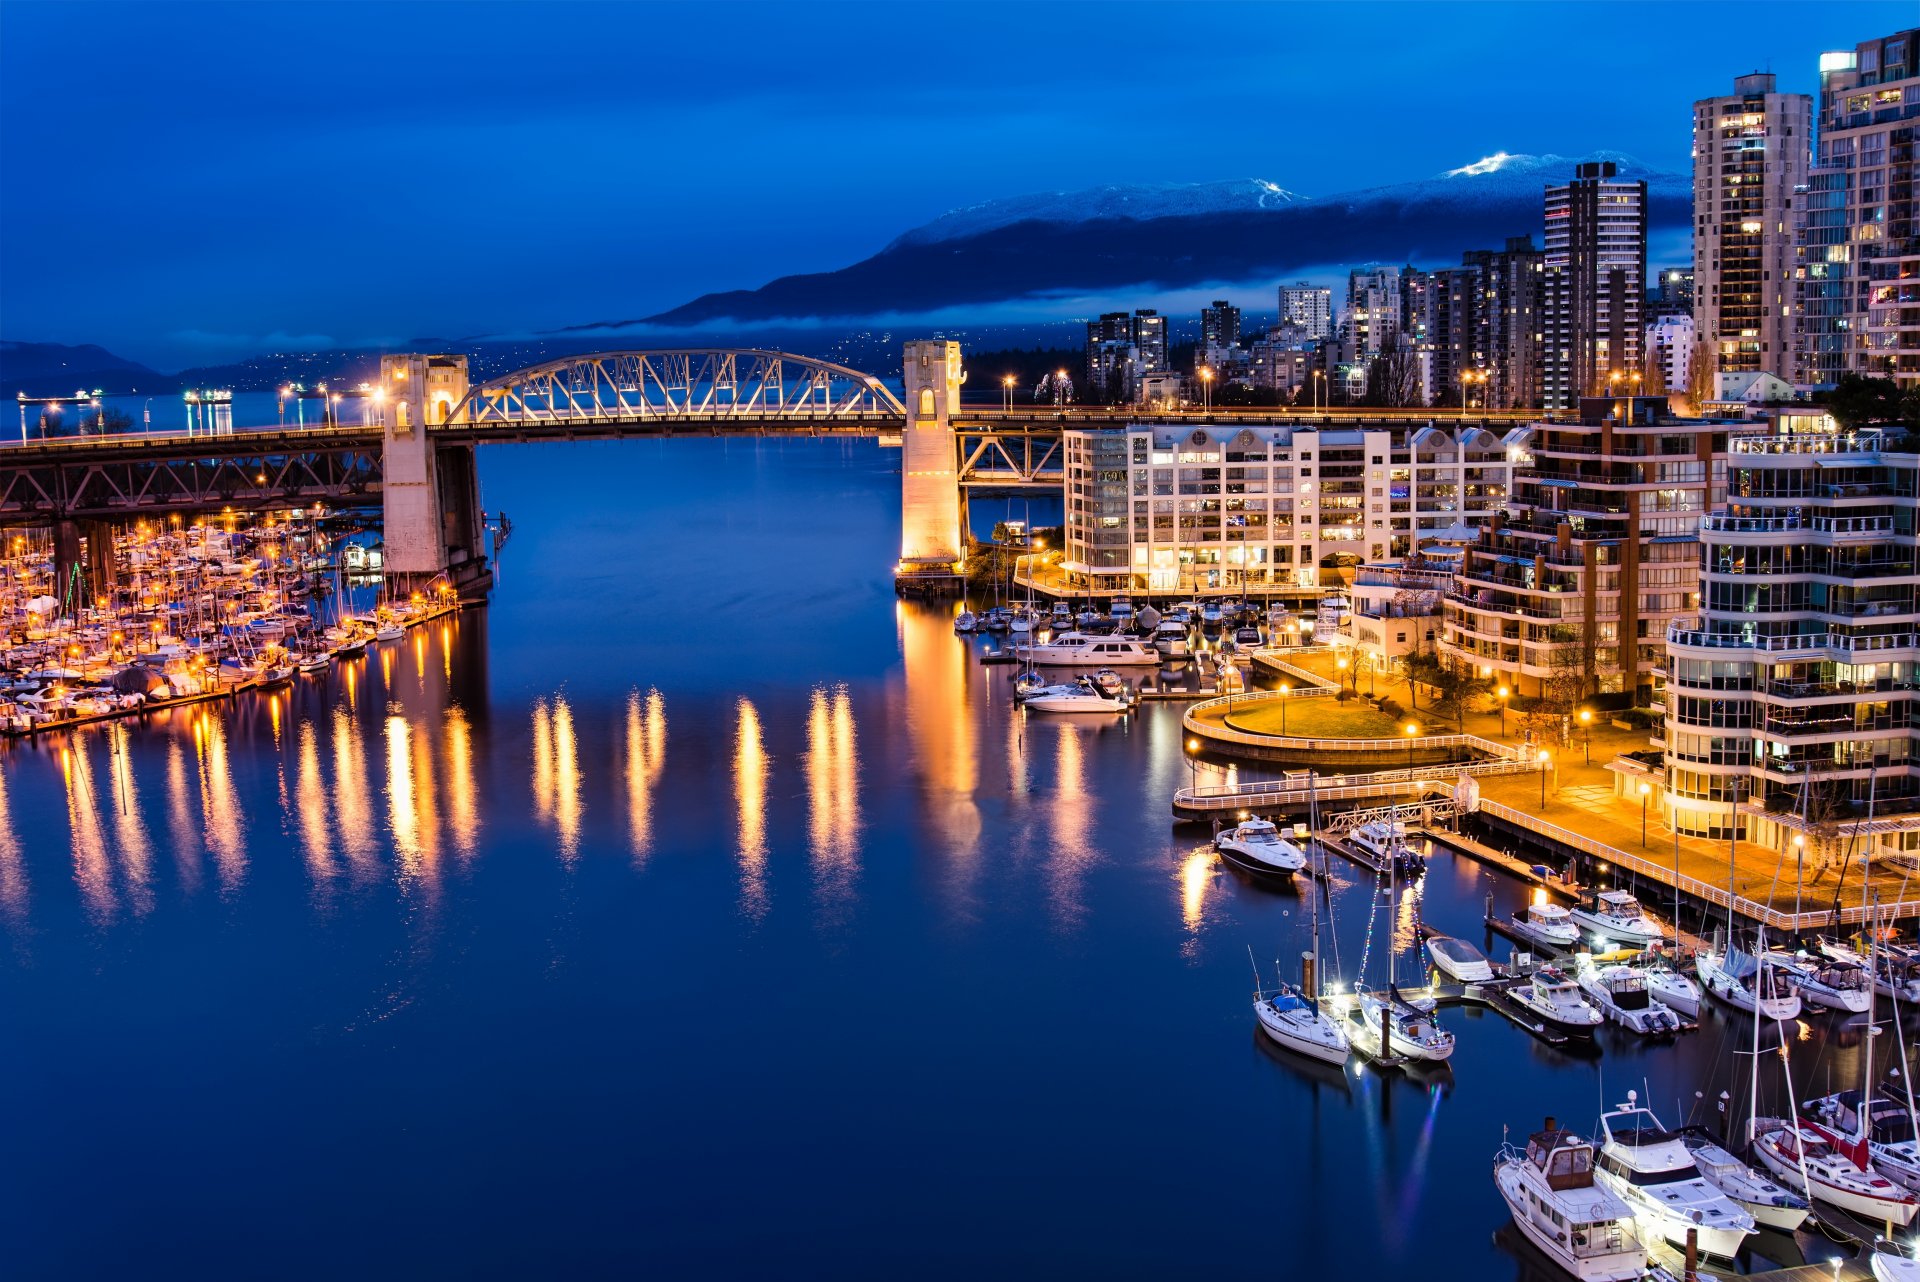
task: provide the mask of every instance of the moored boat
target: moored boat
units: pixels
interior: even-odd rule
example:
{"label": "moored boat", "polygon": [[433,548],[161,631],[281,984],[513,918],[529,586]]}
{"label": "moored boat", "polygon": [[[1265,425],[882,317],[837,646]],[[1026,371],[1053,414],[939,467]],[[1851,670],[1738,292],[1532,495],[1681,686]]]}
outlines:
{"label": "moored boat", "polygon": [[1753,1218],[1758,1225],[1785,1233],[1797,1231],[1810,1213],[1809,1201],[1776,1183],[1765,1173],[1740,1160],[1715,1138],[1698,1131],[1683,1132],[1683,1139],[1703,1177]]}
{"label": "moored boat", "polygon": [[1645,971],[1624,963],[1597,963],[1588,955],[1581,955],[1577,961],[1576,973],[1579,985],[1591,1003],[1608,1019],[1642,1036],[1661,1036],[1679,1032],[1683,1026],[1682,1018],[1652,995]]}
{"label": "moored boat", "polygon": [[1307,864],[1306,854],[1300,847],[1280,836],[1274,824],[1267,820],[1254,816],[1243,819],[1236,827],[1222,830],[1214,838],[1215,849],[1227,863],[1254,876],[1281,879],[1290,878]]}
{"label": "moored boat", "polygon": [[1570,952],[1578,942],[1579,933],[1566,908],[1547,902],[1530,903],[1523,913],[1515,913],[1510,917],[1509,930],[1530,945],[1553,952]]}
{"label": "moored boat", "polygon": [[1603,1021],[1601,1013],[1585,999],[1578,984],[1557,966],[1545,965],[1535,970],[1526,983],[1511,987],[1506,993],[1510,999],[1551,1028],[1571,1036],[1590,1037]]}
{"label": "moored boat", "polygon": [[1570,916],[1577,925],[1606,941],[1638,947],[1644,947],[1665,938],[1667,933],[1644,911],[1634,894],[1618,889],[1597,892],[1591,900],[1571,909]]}
{"label": "moored boat", "polygon": [[1635,1218],[1643,1228],[1677,1246],[1684,1246],[1692,1232],[1701,1252],[1731,1260],[1756,1227],[1756,1220],[1703,1175],[1682,1137],[1666,1130],[1651,1111],[1637,1104],[1637,1092],[1628,1091],[1626,1104],[1603,1115],[1596,1171],[1600,1183],[1635,1209]]}
{"label": "moored boat", "polygon": [[1446,936],[1434,936],[1427,939],[1426,946],[1434,967],[1454,981],[1464,984],[1489,982],[1495,977],[1491,963],[1477,947],[1465,940]]}
{"label": "moored boat", "polygon": [[1636,1231],[1634,1209],[1595,1181],[1593,1144],[1557,1126],[1549,1116],[1542,1130],[1531,1135],[1523,1152],[1504,1145],[1494,1162],[1495,1182],[1520,1231],[1558,1267],[1580,1282],[1642,1282],[1646,1272],[1647,1250]]}

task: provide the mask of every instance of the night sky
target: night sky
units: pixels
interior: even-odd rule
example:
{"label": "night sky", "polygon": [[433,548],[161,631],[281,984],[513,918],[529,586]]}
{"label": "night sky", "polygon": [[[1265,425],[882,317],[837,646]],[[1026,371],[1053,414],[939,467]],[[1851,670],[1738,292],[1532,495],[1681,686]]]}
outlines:
{"label": "night sky", "polygon": [[1814,90],[1817,55],[1912,23],[1912,3],[1419,4],[751,5],[60,4],[12,0],[0,6],[0,337],[98,344],[165,369],[277,348],[398,343],[417,336],[509,335],[664,309],[706,291],[757,286],[775,275],[843,266],[952,207],[1037,190],[1259,176],[1311,195],[1422,177],[1494,152],[1624,151],[1660,168],[1686,170],[1690,104],[1752,68],[1773,68],[1787,90]]}

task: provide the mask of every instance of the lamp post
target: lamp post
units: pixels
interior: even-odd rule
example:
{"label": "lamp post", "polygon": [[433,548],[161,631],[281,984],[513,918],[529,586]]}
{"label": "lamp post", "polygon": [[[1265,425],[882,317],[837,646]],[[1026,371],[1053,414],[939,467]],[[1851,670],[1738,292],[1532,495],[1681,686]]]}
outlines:
{"label": "lamp post", "polygon": [[1648,804],[1652,790],[1650,784],[1644,781],[1639,784],[1638,790],[1642,803],[1642,841],[1643,849],[1647,848],[1647,826]]}
{"label": "lamp post", "polygon": [[1805,833],[1795,833],[1792,839],[1792,843],[1794,847],[1796,864],[1796,899],[1795,912],[1797,917],[1800,912],[1801,887],[1804,883],[1804,872],[1803,861],[1805,846]]}
{"label": "lamp post", "polygon": [[1590,766],[1591,762],[1590,747],[1590,741],[1592,714],[1591,710],[1582,708],[1579,715],[1583,730],[1583,746],[1585,754],[1585,764]]}
{"label": "lamp post", "polygon": [[1475,381],[1484,382],[1486,374],[1473,370],[1464,371],[1461,377],[1461,395],[1460,422],[1465,423],[1470,397],[1470,387]]}
{"label": "lamp post", "polygon": [[1004,400],[1004,409],[1010,413],[1011,409],[1012,390],[1015,382],[1015,377],[1009,374],[1003,378]]}
{"label": "lamp post", "polygon": [[1203,386],[1203,412],[1210,414],[1211,401],[1210,397],[1211,385],[1214,375],[1210,367],[1204,366],[1199,370]]}
{"label": "lamp post", "polygon": [[1325,376],[1322,370],[1316,369],[1312,371],[1313,405],[1316,411],[1322,408],[1321,397],[1322,386]]}
{"label": "lamp post", "polygon": [[1404,728],[1404,732],[1407,736],[1408,762],[1409,771],[1413,770],[1414,739],[1419,733],[1419,726],[1412,722],[1407,722]]}
{"label": "lamp post", "polygon": [[1497,688],[1496,694],[1499,701],[1498,705],[1500,720],[1500,738],[1505,739],[1507,735],[1505,718],[1507,702],[1511,692],[1507,686],[1502,685]]}
{"label": "lamp post", "polygon": [[1287,735],[1287,712],[1291,688],[1290,683],[1283,681],[1278,687],[1282,697],[1281,703],[1283,727],[1283,737]]}
{"label": "lamp post", "polygon": [[1349,664],[1346,656],[1342,655],[1336,658],[1336,666],[1338,674],[1338,684],[1343,688],[1346,684],[1346,674]]}
{"label": "lamp post", "polygon": [[1199,739],[1190,737],[1186,742],[1190,773],[1190,788],[1197,788],[1197,760],[1196,755],[1200,746]]}
{"label": "lamp post", "polygon": [[1541,805],[1544,810],[1546,803],[1546,783],[1551,761],[1551,755],[1549,751],[1541,748],[1537,758],[1540,770]]}

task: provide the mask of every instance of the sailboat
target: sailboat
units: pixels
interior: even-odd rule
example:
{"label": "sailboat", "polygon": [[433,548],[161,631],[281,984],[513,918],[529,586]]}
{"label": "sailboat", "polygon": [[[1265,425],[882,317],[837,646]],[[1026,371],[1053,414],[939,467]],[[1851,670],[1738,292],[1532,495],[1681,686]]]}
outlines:
{"label": "sailboat", "polygon": [[1318,888],[1310,888],[1313,904],[1313,949],[1303,955],[1303,981],[1298,989],[1280,980],[1272,992],[1263,991],[1255,963],[1254,1011],[1261,1027],[1268,1037],[1284,1048],[1327,1063],[1344,1064],[1351,1050],[1346,1029],[1322,1011],[1319,994],[1320,978]]}
{"label": "sailboat", "polygon": [[1411,1060],[1438,1062],[1448,1059],[1456,1046],[1453,1034],[1442,1028],[1430,1010],[1421,1010],[1398,994],[1391,917],[1397,902],[1397,861],[1387,860],[1385,869],[1388,879],[1389,931],[1387,945],[1389,978],[1386,998],[1362,989],[1357,995],[1358,1030],[1348,1029],[1353,1044],[1376,1061],[1384,1063]]}

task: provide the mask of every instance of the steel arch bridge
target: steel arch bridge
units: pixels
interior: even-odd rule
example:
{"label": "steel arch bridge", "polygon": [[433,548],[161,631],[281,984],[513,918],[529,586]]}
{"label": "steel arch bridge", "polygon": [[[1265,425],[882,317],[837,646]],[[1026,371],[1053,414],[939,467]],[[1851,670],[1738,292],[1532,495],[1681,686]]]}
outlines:
{"label": "steel arch bridge", "polygon": [[704,424],[731,421],[769,425],[844,423],[873,430],[905,423],[905,406],[876,378],[841,365],[784,352],[764,350],[676,349],[593,353],[567,357],[507,374],[472,387],[442,421],[448,426],[491,427],[676,422]]}

